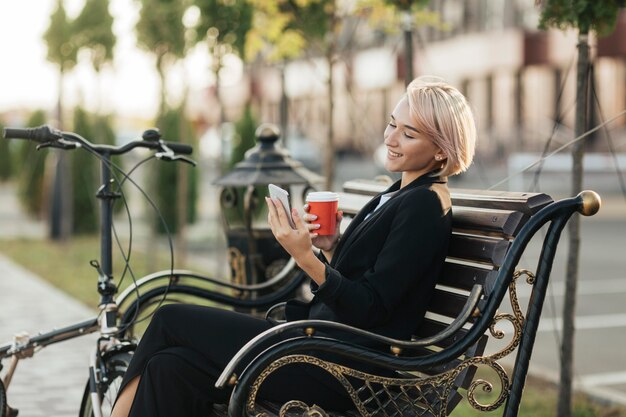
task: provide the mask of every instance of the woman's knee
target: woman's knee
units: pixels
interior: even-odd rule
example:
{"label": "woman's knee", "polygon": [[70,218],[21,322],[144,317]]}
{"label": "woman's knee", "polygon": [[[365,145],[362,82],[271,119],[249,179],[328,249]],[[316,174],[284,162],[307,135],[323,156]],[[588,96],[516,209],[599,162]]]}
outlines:
{"label": "woman's knee", "polygon": [[175,355],[164,353],[157,353],[150,358],[147,362],[145,372],[147,375],[163,377],[169,380],[178,374],[182,365],[186,365],[183,360]]}
{"label": "woman's knee", "polygon": [[180,324],[181,316],[184,316],[184,311],[186,307],[184,304],[166,304],[157,309],[154,314],[150,322],[152,326],[162,327],[163,326],[167,327],[171,324]]}

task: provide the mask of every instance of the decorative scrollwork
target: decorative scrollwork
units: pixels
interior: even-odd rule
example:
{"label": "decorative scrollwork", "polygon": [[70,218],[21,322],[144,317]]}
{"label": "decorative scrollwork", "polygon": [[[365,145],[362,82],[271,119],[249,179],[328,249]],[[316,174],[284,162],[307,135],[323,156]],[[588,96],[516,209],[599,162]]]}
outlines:
{"label": "decorative scrollwork", "polygon": [[465,361],[458,367],[462,370],[470,366],[485,365],[495,371],[500,380],[500,390],[497,398],[490,403],[486,404],[479,402],[476,398],[476,390],[482,387],[483,391],[490,393],[493,391],[493,383],[482,379],[478,379],[472,382],[468,389],[467,395],[467,399],[471,406],[476,409],[485,412],[494,410],[504,403],[508,396],[510,391],[510,381],[508,375],[502,366],[491,357],[477,357]]}
{"label": "decorative scrollwork", "polygon": [[320,407],[316,405],[309,407],[306,403],[297,400],[293,400],[286,403],[281,407],[279,413],[279,417],[287,417],[290,412],[294,409],[301,410],[300,417],[328,417],[328,413],[327,413]]}
{"label": "decorative scrollwork", "polygon": [[[494,392],[494,383],[485,379],[477,379],[472,381],[467,389],[467,400],[473,408],[486,412],[494,410],[501,406],[510,395],[511,383],[508,374],[497,361],[513,352],[520,344],[525,318],[517,298],[516,283],[518,278],[523,275],[527,276],[526,282],[533,286],[535,279],[534,273],[522,268],[513,274],[509,288],[509,296],[513,314],[496,314],[489,327],[490,334],[496,339],[504,339],[505,332],[496,328],[502,321],[508,321],[513,327],[513,333],[508,344],[494,353],[484,356],[467,357],[454,368],[440,374],[431,376],[415,376],[411,375],[395,378],[372,375],[337,364],[306,355],[291,355],[276,360],[265,369],[252,384],[246,405],[247,414],[255,417],[255,405],[256,397],[261,385],[271,373],[283,366],[296,363],[304,363],[322,368],[342,385],[353,402],[358,413],[363,417],[412,415],[417,416],[430,415],[444,417],[447,413],[448,403],[451,396],[458,388],[459,378],[464,378],[463,372],[474,372],[469,368],[487,367],[494,372],[499,380],[499,390],[496,398],[488,403],[482,403],[476,398],[479,390],[489,393]],[[299,401],[289,401],[281,407],[279,417],[288,417],[295,410],[302,410],[301,417],[328,417],[326,411],[316,405],[311,407]]]}
{"label": "decorative scrollwork", "polygon": [[246,256],[242,254],[240,250],[235,247],[228,247],[228,257],[232,272],[232,283],[241,285],[245,284],[246,265],[245,264],[246,260]]}

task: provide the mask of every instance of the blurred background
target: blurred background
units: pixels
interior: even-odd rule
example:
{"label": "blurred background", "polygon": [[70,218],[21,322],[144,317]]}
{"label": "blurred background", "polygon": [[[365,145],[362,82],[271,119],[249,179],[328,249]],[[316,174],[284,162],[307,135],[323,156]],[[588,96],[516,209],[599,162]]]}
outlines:
{"label": "blurred background", "polygon": [[[587,374],[588,392],[602,386],[602,397],[626,404],[626,375],[620,350],[626,323],[623,249],[626,245],[626,188],[622,171],[626,168],[626,14],[621,1],[586,2],[606,15],[590,24],[587,123],[583,132],[576,128],[577,73],[580,27],[541,16],[546,3],[568,3],[563,1],[503,0],[184,0],[25,0],[0,3],[0,125],[15,127],[47,125],[75,132],[96,143],[122,143],[140,137],[143,131],[156,125],[166,140],[193,144],[197,168],[152,162],[134,174],[161,211],[175,237],[176,266],[195,268],[228,279],[227,246],[216,179],[233,169],[255,143],[254,131],[261,122],[272,122],[282,129],[281,145],[308,168],[324,177],[322,188],[340,190],[343,181],[386,174],[382,165],[382,134],[392,110],[409,80],[421,75],[440,76],[466,94],[474,110],[479,133],[476,161],[468,172],[450,179],[451,187],[546,192],[557,198],[572,195],[572,162],[568,143],[589,128],[599,126],[580,143],[586,156],[583,186],[601,192],[605,208],[583,231],[582,274],[597,280],[580,290],[600,309],[585,311],[589,329],[605,329],[605,334],[581,338],[581,349],[600,360],[590,343],[603,337],[617,349],[603,355],[602,365],[576,365]],[[40,275],[51,275],[73,252],[84,265],[97,250],[97,163],[79,152],[35,151],[33,144],[0,140],[0,251]],[[135,243],[147,273],[170,265],[155,254],[168,249],[156,216],[139,191],[128,189]],[[66,276],[79,273],[65,270],[54,284],[90,306],[95,306],[95,289],[74,289]],[[555,381],[557,350],[553,339],[546,344],[538,374]],[[120,209],[115,221],[120,235],[129,238],[128,220]],[[557,289],[550,315],[558,322],[563,294]],[[115,162],[128,169],[142,157],[139,152]],[[0,316],[0,336],[10,336],[14,325]],[[64,211],[53,210],[55,196],[63,195]],[[50,254],[51,241],[60,243],[60,252]],[[563,146],[541,164],[529,166]],[[563,285],[562,266],[554,274]],[[50,261],[56,257],[63,261],[51,268]],[[559,337],[556,323],[549,330]],[[2,306],[11,303],[2,293]]]}

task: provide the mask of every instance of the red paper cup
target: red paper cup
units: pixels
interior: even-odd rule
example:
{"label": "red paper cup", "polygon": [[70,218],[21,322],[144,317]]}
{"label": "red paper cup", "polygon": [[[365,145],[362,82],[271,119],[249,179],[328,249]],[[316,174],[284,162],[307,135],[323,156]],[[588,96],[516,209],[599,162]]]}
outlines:
{"label": "red paper cup", "polygon": [[307,194],[306,201],[310,208],[309,213],[317,216],[317,220],[311,223],[320,224],[320,228],[313,231],[319,235],[331,235],[335,234],[336,226],[336,220],[338,205],[338,194],[331,192],[312,192]]}

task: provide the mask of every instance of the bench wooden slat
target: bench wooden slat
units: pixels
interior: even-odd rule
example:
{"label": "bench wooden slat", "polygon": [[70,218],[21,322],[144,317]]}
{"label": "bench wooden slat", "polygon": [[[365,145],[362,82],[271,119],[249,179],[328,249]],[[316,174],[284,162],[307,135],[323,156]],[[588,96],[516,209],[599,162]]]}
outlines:
{"label": "bench wooden slat", "polygon": [[450,240],[448,253],[448,257],[467,261],[493,265],[497,268],[501,265],[503,261],[510,244],[508,240],[500,240],[453,234]]}
{"label": "bench wooden slat", "polygon": [[454,288],[470,291],[475,284],[479,284],[485,287],[487,282],[493,280],[497,275],[497,271],[486,269],[450,262],[446,262],[441,275],[438,281],[439,284]]}
{"label": "bench wooden slat", "polygon": [[[423,319],[423,320],[419,327],[415,332],[415,338],[423,338],[430,337],[438,333],[446,328],[448,324],[427,317]],[[451,336],[437,343],[436,346],[443,348],[448,347],[458,340],[465,336],[467,329],[461,329],[455,333]]]}
{"label": "bench wooden slat", "polygon": [[453,217],[452,226],[454,231],[462,231],[468,233],[509,238],[514,237],[530,217],[519,211],[501,210],[491,210],[482,208],[460,207],[455,207],[453,210]]}
{"label": "bench wooden slat", "polygon": [[551,197],[543,193],[525,193],[502,191],[481,190],[469,189],[450,189],[453,206],[478,207],[483,207],[487,206],[493,209],[520,211],[525,214],[532,215],[553,201]]}
{"label": "bench wooden slat", "polygon": [[[553,201],[551,197],[543,193],[527,193],[472,189],[462,189],[450,188],[453,206],[478,207],[483,207],[487,206],[491,208],[516,211],[520,211],[526,214],[533,214],[540,209]],[[346,181],[343,185],[344,194],[356,197],[353,201],[360,201],[356,195],[363,197],[368,201],[367,196],[373,196],[389,188],[390,182],[385,181],[367,180],[358,179],[350,181]],[[359,206],[350,204],[349,206],[357,211],[363,204]]]}
{"label": "bench wooden slat", "polygon": [[436,288],[430,301],[427,310],[428,312],[451,318],[456,318],[460,313],[467,300],[467,296],[464,294],[458,294]]}

